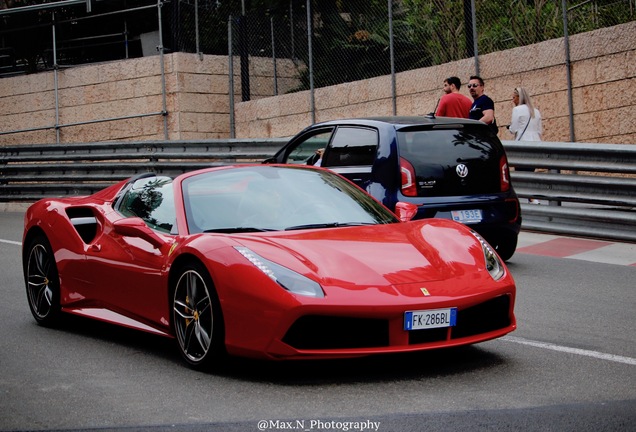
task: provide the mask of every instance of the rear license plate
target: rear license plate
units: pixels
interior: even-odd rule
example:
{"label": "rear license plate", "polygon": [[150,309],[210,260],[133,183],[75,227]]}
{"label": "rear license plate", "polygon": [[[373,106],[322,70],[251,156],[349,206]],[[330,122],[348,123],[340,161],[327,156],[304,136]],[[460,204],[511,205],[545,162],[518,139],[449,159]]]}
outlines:
{"label": "rear license plate", "polygon": [[415,330],[437,328],[456,326],[457,308],[448,308],[446,309],[412,311],[405,312],[404,321],[404,330]]}
{"label": "rear license plate", "polygon": [[451,212],[452,218],[455,222],[456,221],[463,223],[473,223],[482,221],[482,211],[479,209],[472,210],[460,210]]}

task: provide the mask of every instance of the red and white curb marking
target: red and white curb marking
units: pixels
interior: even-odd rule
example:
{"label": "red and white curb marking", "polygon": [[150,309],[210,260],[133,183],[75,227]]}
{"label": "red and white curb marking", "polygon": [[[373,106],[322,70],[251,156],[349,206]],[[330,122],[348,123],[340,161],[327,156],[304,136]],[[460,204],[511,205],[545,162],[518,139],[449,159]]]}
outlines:
{"label": "red and white curb marking", "polygon": [[576,259],[601,263],[631,266],[636,266],[636,244],[598,240],[568,237],[521,231],[516,252],[517,253],[532,254],[536,255]]}

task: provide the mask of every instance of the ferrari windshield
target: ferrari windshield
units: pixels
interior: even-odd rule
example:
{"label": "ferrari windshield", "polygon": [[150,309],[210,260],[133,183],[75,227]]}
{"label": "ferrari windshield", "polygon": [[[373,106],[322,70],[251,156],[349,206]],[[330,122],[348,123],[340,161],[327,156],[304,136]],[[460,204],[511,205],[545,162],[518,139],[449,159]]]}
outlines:
{"label": "ferrari windshield", "polygon": [[337,175],[325,170],[288,166],[255,165],[207,172],[186,178],[182,184],[186,217],[190,233],[209,232],[241,232],[272,231],[393,223],[398,221],[395,215],[358,188]]}

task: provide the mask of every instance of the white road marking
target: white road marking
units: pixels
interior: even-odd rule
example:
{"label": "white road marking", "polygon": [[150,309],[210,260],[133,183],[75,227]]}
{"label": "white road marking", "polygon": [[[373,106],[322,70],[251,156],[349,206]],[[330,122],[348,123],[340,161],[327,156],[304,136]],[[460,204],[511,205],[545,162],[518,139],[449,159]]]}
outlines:
{"label": "white road marking", "polygon": [[610,354],[594,351],[568,347],[542,342],[535,341],[517,337],[509,336],[505,336],[499,340],[502,340],[545,349],[579,355],[591,357],[625,364],[636,365],[636,359],[634,358]]}
{"label": "white road marking", "polygon": [[17,245],[22,245],[22,243],[20,242],[8,240],[2,239],[0,239],[0,243],[5,243]]}

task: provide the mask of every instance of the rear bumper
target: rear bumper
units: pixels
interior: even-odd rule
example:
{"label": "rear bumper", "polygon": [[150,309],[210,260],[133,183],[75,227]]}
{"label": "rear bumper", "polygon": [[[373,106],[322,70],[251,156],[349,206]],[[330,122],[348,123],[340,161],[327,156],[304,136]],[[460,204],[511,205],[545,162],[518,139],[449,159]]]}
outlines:
{"label": "rear bumper", "polygon": [[470,198],[462,199],[453,202],[437,203],[425,202],[427,203],[409,201],[419,205],[418,211],[414,219],[436,218],[453,219],[452,211],[459,210],[480,210],[482,215],[482,220],[478,222],[466,223],[466,225],[476,231],[489,241],[496,238],[511,236],[517,236],[521,229],[521,212],[519,202],[516,196],[511,195],[504,197],[500,197],[489,199]]}

